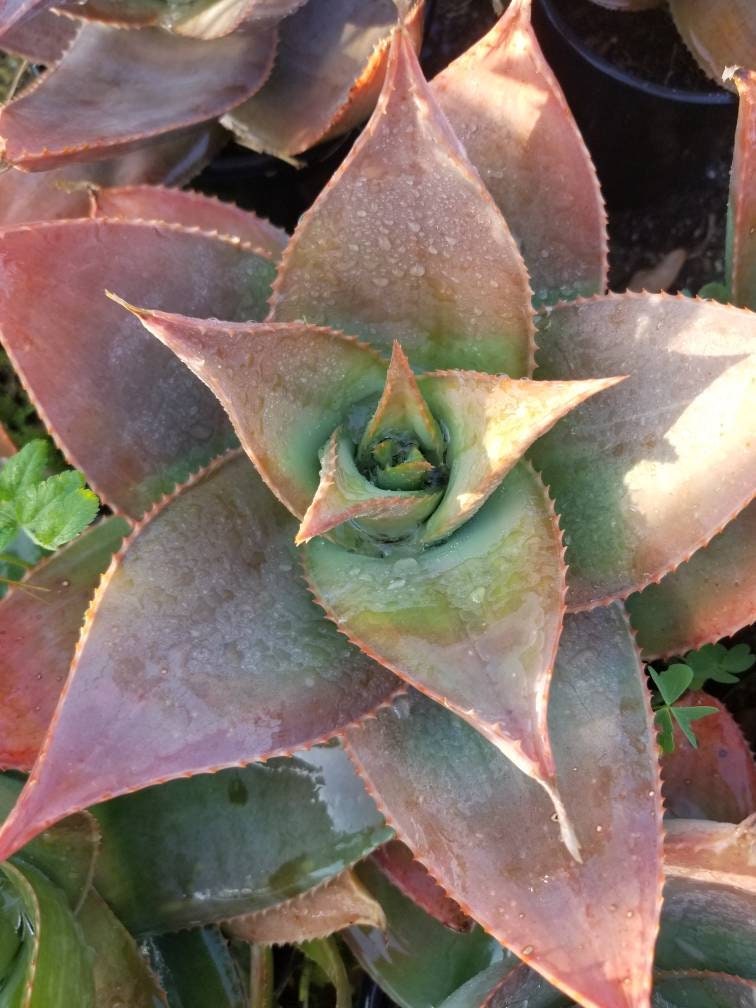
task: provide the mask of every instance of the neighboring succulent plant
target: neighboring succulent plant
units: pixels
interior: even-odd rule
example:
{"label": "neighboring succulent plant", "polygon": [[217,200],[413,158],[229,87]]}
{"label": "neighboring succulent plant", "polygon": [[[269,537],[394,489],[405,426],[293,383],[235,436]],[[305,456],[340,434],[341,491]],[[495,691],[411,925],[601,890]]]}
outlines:
{"label": "neighboring succulent plant", "polygon": [[[398,17],[395,0],[133,0],[61,0],[55,8],[82,22],[77,31],[61,38],[48,0],[31,1],[0,14],[0,46],[44,62],[61,50],[51,69],[0,113],[0,136],[6,161],[26,171],[42,171],[73,163],[112,158],[148,141],[177,135],[221,118],[243,144],[284,157],[299,153],[327,138],[337,136],[363,121],[372,109],[384,74],[389,34]],[[422,0],[406,4],[405,25],[418,43],[422,25]]]}
{"label": "neighboring succulent plant", "polygon": [[[381,99],[366,130],[281,254],[278,234],[239,212],[198,196],[143,188],[96,192],[95,218],[38,224],[2,232],[0,323],[7,351],[57,441],[107,503],[136,524],[97,589],[76,642],[90,594],[125,528],[120,516],[96,525],[28,578],[49,588],[43,636],[27,632],[39,617],[28,594],[16,589],[0,606],[3,766],[32,772],[0,834],[9,880],[21,892],[38,879],[23,860],[55,823],[93,804],[103,837],[94,888],[134,934],[156,933],[244,916],[235,933],[254,934],[248,915],[315,888],[390,838],[338,747],[290,752],[340,737],[388,822],[444,892],[423,877],[418,903],[465,927],[444,896],[484,927],[451,938],[486,946],[442,996],[501,957],[524,959],[504,996],[546,996],[546,981],[588,1008],[647,1005],[667,870],[658,969],[705,969],[736,976],[661,978],[662,996],[675,1002],[675,984],[740,985],[753,969],[753,871],[741,853],[751,832],[683,840],[663,857],[659,766],[648,689],[623,599],[647,657],[679,653],[720,638],[753,619],[753,542],[742,545],[753,517],[755,315],[743,308],[665,295],[606,295],[606,235],[598,186],[587,153],[531,31],[527,1],[516,0],[490,34],[427,86],[405,33],[396,33]],[[753,767],[742,739],[725,753],[709,739],[735,730],[723,712],[700,721],[699,750],[678,743],[664,772],[667,801],[714,802],[711,778],[724,764],[730,786],[715,797],[736,807],[754,798]],[[733,185],[732,295],[741,305],[756,303],[749,265],[754,257],[752,144],[754,77],[745,74]],[[690,911],[708,929],[740,926],[742,936],[714,956],[704,934],[691,933]],[[395,849],[381,859],[413,895],[420,885]],[[172,486],[234,442],[218,396],[246,452],[221,455],[177,489]],[[694,752],[701,762],[675,793],[668,781]],[[491,976],[475,987],[475,1004],[487,1001]],[[105,288],[133,306],[128,313],[104,297]],[[392,928],[391,897],[377,895]],[[532,296],[540,313],[536,352]],[[370,918],[362,892],[358,919]]]}
{"label": "neighboring succulent plant", "polygon": [[[722,79],[726,69],[733,66],[756,67],[756,8],[751,0],[668,0],[670,13],[685,44],[703,71],[715,82],[736,90],[729,78]],[[593,0],[597,5],[619,11],[637,11],[666,6],[667,0]]]}

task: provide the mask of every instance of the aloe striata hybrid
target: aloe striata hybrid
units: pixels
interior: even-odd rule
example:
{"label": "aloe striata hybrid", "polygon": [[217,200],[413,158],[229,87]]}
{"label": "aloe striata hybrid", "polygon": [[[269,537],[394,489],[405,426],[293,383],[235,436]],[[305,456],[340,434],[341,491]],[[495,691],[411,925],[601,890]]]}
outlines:
{"label": "aloe striata hybrid", "polygon": [[[2,232],[0,311],[3,343],[60,447],[116,513],[50,559],[0,605],[3,691],[14,700],[2,713],[2,765],[31,773],[0,833],[8,890],[20,894],[33,957],[40,919],[52,912],[72,950],[63,979],[96,1003],[105,962],[132,978],[122,924],[141,936],[234,919],[228,931],[250,942],[313,938],[304,899],[336,929],[357,921],[348,942],[399,1004],[504,1005],[523,998],[616,1008],[654,1003],[748,1003],[754,958],[752,841],[753,767],[743,739],[724,713],[702,720],[701,762],[691,786],[683,744],[664,760],[672,823],[664,844],[658,752],[642,658],[679,653],[733,632],[753,619],[754,351],[754,75],[744,73],[734,173],[730,304],[660,294],[606,294],[606,224],[594,171],[557,85],[536,46],[526,0],[515,0],[490,34],[427,85],[405,30],[395,32],[380,101],[361,138],[285,247],[262,222],[199,196],[143,187],[96,190],[92,218],[34,224]],[[74,832],[95,863],[93,888],[41,859]],[[114,935],[93,976],[79,950],[98,929],[77,918],[86,900]],[[169,979],[178,944],[194,942],[198,963],[216,931],[149,940]],[[393,844],[337,885],[320,886],[390,839],[392,829],[411,852]],[[437,991],[429,1002],[416,995],[421,956]],[[43,635],[29,630],[40,618],[34,585],[48,589]],[[93,805],[102,845],[97,859],[86,837]],[[346,750],[388,828],[345,760]],[[414,937],[418,959],[396,952]]]}

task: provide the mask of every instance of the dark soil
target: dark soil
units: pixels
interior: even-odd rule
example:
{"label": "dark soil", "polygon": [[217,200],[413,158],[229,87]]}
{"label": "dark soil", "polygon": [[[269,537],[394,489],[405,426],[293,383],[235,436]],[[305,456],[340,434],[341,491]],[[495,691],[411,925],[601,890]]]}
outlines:
{"label": "dark soil", "polygon": [[680,37],[666,8],[633,12],[614,11],[603,8],[588,0],[552,0],[564,19],[589,49],[615,66],[644,80],[660,85],[694,91],[713,91],[717,86],[699,67]]}

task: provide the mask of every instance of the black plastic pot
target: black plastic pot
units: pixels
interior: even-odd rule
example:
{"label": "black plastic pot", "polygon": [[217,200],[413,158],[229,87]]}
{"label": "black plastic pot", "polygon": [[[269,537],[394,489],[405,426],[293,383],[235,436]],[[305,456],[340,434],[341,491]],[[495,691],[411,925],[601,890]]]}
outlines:
{"label": "black plastic pot", "polygon": [[[533,13],[534,26],[545,55],[560,82],[597,167],[607,205],[614,210],[647,205],[672,188],[705,183],[709,166],[732,144],[737,115],[737,102],[734,95],[713,85],[709,91],[694,91],[653,83],[616,66],[588,47],[560,13],[572,0],[536,0]],[[622,18],[636,15],[618,15],[618,27]]]}

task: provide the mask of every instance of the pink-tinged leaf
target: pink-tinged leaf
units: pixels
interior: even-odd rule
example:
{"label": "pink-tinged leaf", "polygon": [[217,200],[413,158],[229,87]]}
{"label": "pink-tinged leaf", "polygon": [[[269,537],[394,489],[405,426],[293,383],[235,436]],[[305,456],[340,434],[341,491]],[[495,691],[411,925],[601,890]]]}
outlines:
{"label": "pink-tinged leaf", "polygon": [[213,39],[229,34],[247,21],[270,21],[287,17],[307,0],[188,0],[127,0],[66,0],[56,5],[67,10],[72,17],[128,28],[136,28],[153,26],[167,28],[181,34],[204,39]]}
{"label": "pink-tinged leaf", "polygon": [[140,183],[164,183],[168,185],[182,185],[201,170],[221,145],[223,130],[215,124],[207,124],[179,134],[154,139],[115,159],[83,164],[73,164],[43,172],[27,172],[12,168],[0,173],[0,226],[8,226],[46,220],[90,216],[89,186],[129,186]]}
{"label": "pink-tinged leaf", "polygon": [[688,877],[751,888],[756,892],[756,812],[739,824],[687,819],[666,819],[665,826],[664,862],[666,877]]}
{"label": "pink-tinged leaf", "polygon": [[679,655],[733,634],[756,621],[756,559],[753,548],[756,537],[756,503],[751,503],[703,548],[658,583],[647,586],[643,591],[628,598],[627,608],[645,657],[652,658]]}
{"label": "pink-tinged leaf", "polygon": [[121,219],[136,219],[165,221],[237,238],[277,260],[289,239],[286,233],[255,214],[201,193],[147,185],[137,185],[118,188],[96,187],[92,191],[93,215]]}
{"label": "pink-tinged leaf", "polygon": [[662,854],[658,766],[647,689],[634,643],[622,611],[614,606],[566,618],[551,693],[549,721],[559,787],[581,845],[582,864],[571,857],[561,842],[548,798],[463,721],[441,706],[416,694],[398,700],[374,719],[347,733],[350,750],[391,826],[453,899],[486,930],[564,992],[589,1008],[623,1008],[648,1004],[653,954],[660,909]]}
{"label": "pink-tinged leaf", "polygon": [[[567,1008],[569,1001],[561,992],[547,982],[543,977],[522,962],[506,970],[503,976],[490,990],[486,990],[490,981],[482,977],[472,980],[443,1003],[442,1008],[510,1008],[521,1005],[530,1008]],[[489,976],[493,973],[493,969],[487,972]]]}
{"label": "pink-tinged leaf", "polygon": [[16,446],[5,429],[0,423],[0,459],[7,459],[16,452]]}
{"label": "pink-tinged leaf", "polygon": [[50,64],[56,62],[70,45],[79,30],[79,26],[73,21],[48,10],[43,9],[37,13],[16,23],[11,29],[0,35],[0,46],[3,50],[23,57],[35,63]]}
{"label": "pink-tinged leaf", "polygon": [[[38,171],[77,161],[94,161],[128,151],[148,138],[179,130],[213,119],[248,97],[262,85],[272,66],[275,47],[275,28],[258,28],[252,33],[241,32],[210,42],[184,38],[153,28],[126,31],[90,23],[83,27],[59,64],[42,77],[38,83],[0,111],[0,140],[4,145],[4,158],[24,169]],[[82,102],[82,94],[92,96]]]}
{"label": "pink-tinged leaf", "polygon": [[731,75],[739,94],[739,113],[734,148],[730,187],[730,212],[731,218],[727,264],[729,286],[733,303],[756,310],[756,70],[737,70]]}
{"label": "pink-tinged leaf", "polygon": [[698,747],[694,748],[685,740],[679,728],[675,728],[675,750],[662,756],[663,791],[667,810],[672,816],[689,819],[703,819],[739,823],[756,808],[756,767],[747,743],[734,719],[717,699],[703,692],[685,694],[685,706],[714,706],[719,708],[719,714],[697,721],[695,731]]}
{"label": "pink-tinged leaf", "polygon": [[246,458],[233,456],[216,463],[161,506],[135,531],[97,591],[66,687],[31,777],[0,836],[0,854],[5,857],[62,816],[108,798],[175,778],[247,764],[328,738],[389,700],[396,693],[397,680],[354,649],[324,620],[296,569],[295,522],[272,497]]}
{"label": "pink-tinged leaf", "polygon": [[[275,67],[264,87],[249,100],[229,113],[222,121],[245,146],[286,157],[303,152],[326,138],[344,133],[367,118],[374,106],[384,78],[391,29],[397,24],[397,7],[393,0],[311,0],[280,25],[280,38]],[[416,46],[421,42],[423,2],[410,4],[405,22]]]}
{"label": "pink-tinged leaf", "polygon": [[380,905],[360,882],[352,870],[347,870],[324,884],[283,903],[264,910],[229,919],[224,924],[224,931],[231,936],[246,942],[268,945],[275,944],[292,944],[325,937],[351,926],[386,928],[386,919]]}
{"label": "pink-tinged leaf", "polygon": [[145,310],[124,304],[155,337],[171,349],[216,394],[229,416],[242,445],[273,492],[293,514],[302,519],[319,485],[319,451],[354,404],[372,394],[378,396],[385,379],[385,363],[368,347],[354,339],[328,329],[302,324],[233,324]]}
{"label": "pink-tinged leaf", "polygon": [[281,322],[302,319],[356,333],[387,353],[396,338],[416,368],[467,368],[519,376],[531,373],[533,334],[527,271],[505,222],[468,160],[423,78],[409,40],[402,31],[394,36],[385,84],[374,115],[350,153],[309,212],[304,215],[286,251],[275,286],[272,317]]}
{"label": "pink-tinged leaf", "polygon": [[546,63],[530,23],[530,0],[514,0],[490,32],[437,76],[432,84],[436,97],[515,236],[530,273],[532,287],[538,302],[552,302],[562,298],[603,293],[607,284],[607,249],[606,216],[595,170],[557,80]]}
{"label": "pink-tinged leaf", "polygon": [[69,668],[87,608],[101,576],[129,527],[121,518],[110,517],[87,530],[80,537],[44,561],[0,602],[0,690],[4,699],[0,712],[0,768],[28,771],[34,762],[48,727]]}
{"label": "pink-tinged leaf", "polygon": [[471,372],[454,371],[427,375],[421,379],[420,386],[433,414],[444,426],[450,438],[445,458],[450,469],[449,480],[443,501],[430,518],[423,532],[423,542],[430,543],[445,538],[476,512],[532,443],[569,411],[591,396],[617,383],[622,379],[612,378],[575,382],[535,382],[527,379],[515,380]]}
{"label": "pink-tinged leaf", "polygon": [[752,1008],[756,999],[756,983],[736,976],[708,971],[686,970],[688,971],[656,971],[652,1001],[653,1008]]}
{"label": "pink-tinged leaf", "polygon": [[380,848],[372,855],[373,860],[387,877],[401,892],[432,917],[451,930],[459,932],[469,932],[473,923],[435,881],[422,864],[416,860],[407,846],[400,841],[394,840]]}
{"label": "pink-tinged leaf", "polygon": [[43,10],[52,4],[52,0],[0,0],[0,33],[4,32],[12,27],[20,21],[38,11]]}
{"label": "pink-tinged leaf", "polygon": [[582,404],[533,446],[532,455],[555,499],[564,532],[570,571],[568,605],[579,610],[636,592],[677,567],[714,536],[749,503],[756,480],[756,412],[753,407],[756,372],[756,314],[709,301],[658,294],[622,294],[562,304],[550,310],[539,333],[538,378],[577,379],[627,373],[627,380]]}
{"label": "pink-tinged leaf", "polygon": [[[307,572],[314,595],[340,630],[362,649],[411,684],[452,709],[503,751],[520,769],[543,785],[558,806],[546,719],[549,684],[562,622],[565,571],[559,530],[543,485],[524,463],[513,470],[480,511],[446,542],[412,556],[390,553],[379,557],[356,554],[324,539],[314,540],[304,548]],[[567,816],[561,816],[566,841],[573,846]]]}
{"label": "pink-tinged leaf", "polygon": [[78,220],[43,224],[3,232],[0,265],[0,337],[14,365],[59,445],[72,463],[85,472],[91,487],[115,509],[137,517],[157,498],[230,444],[232,432],[217,401],[168,350],[146,333],[137,321],[105,297],[105,289],[115,287],[136,302],[234,318],[260,317],[263,313],[273,264],[235,242],[174,226],[99,220]]}
{"label": "pink-tinged leaf", "polygon": [[425,490],[411,491],[383,490],[370,483],[357,468],[353,456],[353,443],[340,427],[332,435],[324,449],[319,486],[298,530],[295,542],[299,545],[354,520],[365,530],[385,539],[398,539],[408,534],[427,518],[441,499],[442,492]]}
{"label": "pink-tinged leaf", "polygon": [[703,70],[717,83],[735,89],[730,79],[723,81],[723,75],[726,68],[734,66],[753,67],[756,63],[756,9],[750,0],[669,0],[671,14],[686,45]]}

